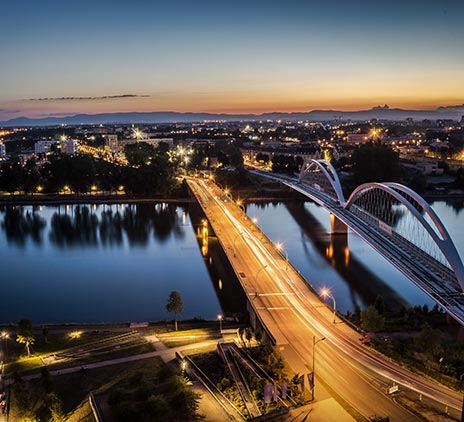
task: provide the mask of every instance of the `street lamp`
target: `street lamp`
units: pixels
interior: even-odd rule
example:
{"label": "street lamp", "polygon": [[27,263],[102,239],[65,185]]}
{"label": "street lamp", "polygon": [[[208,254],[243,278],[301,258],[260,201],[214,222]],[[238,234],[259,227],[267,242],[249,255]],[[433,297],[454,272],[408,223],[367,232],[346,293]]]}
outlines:
{"label": "street lamp", "polygon": [[245,207],[242,200],[241,199],[237,199],[236,203],[240,209],[244,212],[245,212]]}
{"label": "street lamp", "polygon": [[[269,266],[266,264],[264,264],[257,272],[255,276],[255,290],[257,287],[257,282],[259,273],[263,270]],[[257,291],[255,294],[257,295]]]}
{"label": "street lamp", "polygon": [[286,265],[285,270],[289,269],[288,268],[288,254],[286,250],[284,248],[282,243],[278,243],[277,242],[276,247],[279,252],[284,252],[286,257]]}
{"label": "street lamp", "polygon": [[219,320],[220,331],[222,334],[222,325],[223,315],[219,314],[217,317],[218,321]]}
{"label": "street lamp", "polygon": [[312,359],[313,379],[312,397],[312,401],[314,401],[315,395],[315,348],[318,343],[325,340],[327,338],[323,337],[317,340],[315,336],[313,336],[313,354]]}
{"label": "street lamp", "polygon": [[185,372],[187,364],[185,359],[182,359],[181,363],[182,377],[184,377]]}
{"label": "street lamp", "polygon": [[328,288],[323,288],[321,291],[321,296],[325,298],[331,298],[333,301],[333,323],[337,322],[336,321],[336,301],[334,296],[333,296]]}
{"label": "street lamp", "polygon": [[0,333],[0,337],[2,340],[2,356],[0,372],[0,379],[4,380],[3,379],[4,373],[4,365],[7,361],[7,345],[6,340],[9,339],[9,334],[7,331],[3,331]]}

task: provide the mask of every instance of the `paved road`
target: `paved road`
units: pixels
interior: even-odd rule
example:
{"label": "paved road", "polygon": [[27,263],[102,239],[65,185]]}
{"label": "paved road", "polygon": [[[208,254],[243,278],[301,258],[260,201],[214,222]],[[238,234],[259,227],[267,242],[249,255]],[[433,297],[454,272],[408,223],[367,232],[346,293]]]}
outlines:
{"label": "paved road", "polygon": [[338,318],[334,325],[332,312],[311,290],[295,269],[286,263],[285,257],[266,239],[240,209],[211,182],[190,179],[189,184],[203,208],[244,289],[250,297],[250,304],[274,339],[292,368],[298,373],[311,372],[313,355],[312,341],[313,337],[326,339],[316,344],[316,400],[325,399],[324,390],[328,392],[356,416],[387,415],[394,421],[418,421],[416,417],[395,403],[385,392],[395,381],[427,396],[434,397],[451,408],[460,409],[461,401],[460,395],[434,382],[421,378],[386,360],[359,343],[359,334]]}

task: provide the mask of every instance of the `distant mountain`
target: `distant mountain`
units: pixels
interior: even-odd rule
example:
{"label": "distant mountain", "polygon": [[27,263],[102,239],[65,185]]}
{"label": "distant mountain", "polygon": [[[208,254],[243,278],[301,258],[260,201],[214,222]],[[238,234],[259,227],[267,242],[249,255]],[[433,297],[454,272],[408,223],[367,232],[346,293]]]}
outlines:
{"label": "distant mountain", "polygon": [[337,119],[345,120],[362,121],[374,119],[389,121],[402,121],[409,118],[419,121],[425,119],[435,120],[440,119],[447,119],[460,120],[464,112],[464,105],[441,107],[434,110],[408,110],[388,107],[389,106],[378,106],[368,110],[352,111],[330,110],[315,110],[307,112],[275,112],[259,114],[225,114],[203,113],[157,112],[136,112],[118,113],[84,114],[62,117],[33,118],[19,117],[4,122],[0,122],[0,126],[4,127],[69,125],[114,124],[183,123],[200,122],[206,120],[224,120],[228,121],[253,120],[278,120],[293,121],[304,120],[328,122]]}

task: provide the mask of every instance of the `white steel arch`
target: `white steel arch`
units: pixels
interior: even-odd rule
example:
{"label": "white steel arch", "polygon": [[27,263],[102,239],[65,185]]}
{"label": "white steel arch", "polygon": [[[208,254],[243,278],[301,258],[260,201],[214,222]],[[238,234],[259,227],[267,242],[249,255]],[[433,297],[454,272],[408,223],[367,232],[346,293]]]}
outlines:
{"label": "white steel arch", "polygon": [[310,176],[313,169],[317,169],[318,171],[322,172],[332,187],[336,195],[338,201],[340,205],[344,206],[346,202],[343,193],[340,181],[337,172],[329,162],[325,160],[317,160],[311,159],[303,164],[299,177],[299,183],[303,184],[305,176]]}
{"label": "white steel arch", "polygon": [[[424,199],[414,191],[407,187],[397,183],[367,183],[357,187],[352,193],[344,206],[345,209],[349,210],[355,200],[362,196],[365,193],[373,189],[379,189],[384,191],[390,195],[407,208],[411,213],[428,233],[440,250],[454,272],[457,280],[462,291],[464,292],[464,269],[462,262],[454,244],[448,232],[441,221],[438,216]],[[421,212],[410,201],[407,196],[414,200],[424,213],[429,216],[434,225],[433,226],[426,220]]]}

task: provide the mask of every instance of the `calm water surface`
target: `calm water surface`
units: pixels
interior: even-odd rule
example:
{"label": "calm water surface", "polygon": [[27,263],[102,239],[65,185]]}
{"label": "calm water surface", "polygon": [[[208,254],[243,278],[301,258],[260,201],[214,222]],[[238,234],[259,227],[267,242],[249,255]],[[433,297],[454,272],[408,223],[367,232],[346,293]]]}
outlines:
{"label": "calm water surface", "polygon": [[[313,202],[289,202],[285,204],[280,203],[266,204],[248,204],[247,213],[250,217],[258,219],[258,225],[273,242],[282,242],[292,263],[317,291],[326,286],[330,288],[336,299],[337,309],[344,313],[351,311],[358,305],[363,308],[373,303],[378,295],[383,296],[390,309],[398,309],[402,306],[420,305],[427,304],[432,307],[435,303],[418,288],[410,282],[397,270],[355,234],[349,231],[347,248],[345,243],[336,237],[331,241],[329,213]],[[464,254],[464,210],[462,205],[453,205],[444,201],[433,202],[432,206],[447,228],[462,258]]]}
{"label": "calm water surface", "polygon": [[36,323],[79,322],[146,321],[171,318],[164,308],[170,291],[177,290],[181,292],[185,307],[182,318],[200,317],[213,320],[220,311],[219,303],[201,254],[187,208],[175,205],[157,204],[139,204],[135,205],[85,205],[30,207],[6,207],[0,210],[0,252],[2,267],[0,284],[2,297],[0,316],[2,322],[18,321],[24,315]]}
{"label": "calm water surface", "polygon": [[[164,309],[170,290],[180,290],[185,306],[181,318],[216,319],[218,312],[239,313],[243,310],[244,296],[240,291],[232,271],[213,235],[205,246],[197,230],[203,216],[197,205],[138,204],[134,205],[72,205],[33,207],[0,207],[0,241],[2,305],[0,309],[0,323],[16,322],[22,317],[28,317],[36,323],[142,321],[172,318]],[[258,224],[271,240],[283,242],[291,262],[317,290],[325,285],[331,288],[337,302],[337,309],[343,312],[352,311],[357,304],[362,308],[373,302],[380,293],[389,307],[398,308],[403,305],[434,305],[431,300],[353,233],[348,234],[348,246],[338,238],[330,239],[328,213],[312,202],[289,202],[285,203],[249,204],[246,209],[249,216],[258,218]],[[464,238],[461,234],[464,221],[464,208],[440,201],[432,204],[451,234],[462,256],[464,252]]]}

